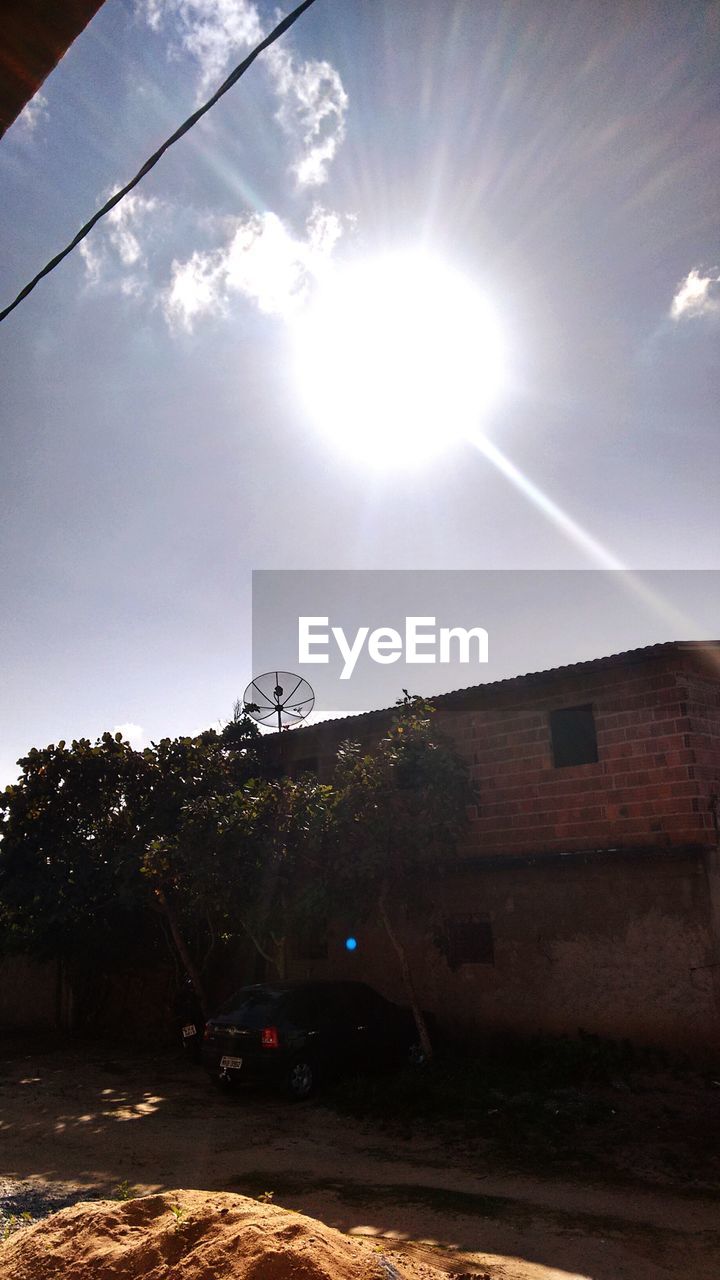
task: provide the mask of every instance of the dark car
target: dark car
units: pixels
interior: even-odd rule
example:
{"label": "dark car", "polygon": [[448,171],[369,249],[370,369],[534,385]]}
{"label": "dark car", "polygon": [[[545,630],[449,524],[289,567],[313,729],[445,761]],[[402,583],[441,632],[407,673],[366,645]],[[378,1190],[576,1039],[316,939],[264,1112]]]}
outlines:
{"label": "dark car", "polygon": [[204,1067],[223,1084],[266,1081],[280,1086],[294,1099],[306,1098],[320,1081],[347,1071],[375,1069],[419,1058],[418,1037],[411,1011],[390,1003],[370,987],[360,982],[283,982],[252,985],[241,989],[206,1024],[201,1054]]}

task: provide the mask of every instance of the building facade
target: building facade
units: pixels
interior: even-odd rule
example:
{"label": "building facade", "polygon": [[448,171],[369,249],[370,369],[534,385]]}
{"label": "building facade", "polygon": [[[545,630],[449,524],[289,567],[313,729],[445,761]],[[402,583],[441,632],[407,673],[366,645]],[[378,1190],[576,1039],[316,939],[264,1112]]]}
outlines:
{"label": "building facade", "polygon": [[[455,871],[432,888],[433,907],[425,919],[410,922],[411,949],[422,1002],[456,1029],[468,1032],[591,1032],[691,1053],[714,1053],[720,1046],[720,865],[718,815],[720,784],[720,642],[664,644],[442,695],[434,700],[439,724],[467,759],[477,794]],[[399,975],[382,933],[358,921],[356,951],[346,952],[342,929],[331,925],[326,956],[299,948],[294,961],[295,976],[353,975],[370,981],[391,998],[403,999]],[[330,774],[339,743],[350,738],[370,748],[380,737],[392,713],[383,711],[317,724],[288,734],[283,744],[286,767]]]}

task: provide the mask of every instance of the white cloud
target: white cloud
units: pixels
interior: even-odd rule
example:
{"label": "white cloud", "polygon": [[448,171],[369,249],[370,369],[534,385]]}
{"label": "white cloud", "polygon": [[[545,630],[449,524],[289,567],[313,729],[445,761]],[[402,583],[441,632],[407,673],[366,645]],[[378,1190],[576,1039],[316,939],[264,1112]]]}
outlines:
{"label": "white cloud", "polygon": [[[299,234],[274,211],[215,218],[134,192],[123,200],[80,247],[89,283],[120,291],[130,297],[147,296],[151,275],[157,285],[153,293],[172,329],[190,331],[201,317],[225,314],[233,297],[243,297],[265,314],[286,319],[305,303],[314,281],[322,273],[349,218],[315,206]],[[268,118],[268,129],[279,128],[291,142],[292,169],[298,188],[312,188],[327,181],[329,167],[344,137],[347,97],[337,71],[328,61],[296,60],[285,44],[272,46],[261,59],[278,107]],[[136,0],[138,13],[156,30],[162,29],[199,63],[199,96],[203,99],[244,52],[257,44],[265,32],[256,5],[249,0]],[[224,242],[218,245],[217,228],[224,228]]]}
{"label": "white cloud", "polygon": [[196,252],[185,262],[173,261],[171,283],[164,300],[164,309],[171,326],[191,330],[197,318],[205,314],[224,313],[232,294],[240,295],[252,302],[264,313],[287,319],[303,306],[314,283],[324,272],[342,231],[342,224],[337,214],[316,207],[307,220],[303,237],[296,237],[275,213],[269,212],[237,220],[232,235],[224,247],[205,253]]}
{"label": "white cloud", "polygon": [[[296,62],[284,43],[270,46],[261,59],[279,103],[275,118],[293,146],[294,154],[290,167],[300,187],[320,185],[328,180],[328,168],[344,138],[348,99],[337,70],[327,61],[313,60]],[[199,100],[205,99],[210,91],[216,89],[238,56],[249,51],[267,34],[255,5],[249,0],[138,0],[138,9],[156,31],[166,22],[171,23],[179,34],[181,46],[197,60],[200,71],[197,94]]]}
{"label": "white cloud", "polygon": [[146,745],[145,734],[143,727],[132,722],[119,724],[114,727],[113,733],[121,733],[124,740],[128,741],[133,748],[140,750]]}
{"label": "white cloud", "polygon": [[698,269],[693,269],[678,286],[672,301],[670,313],[672,319],[678,320],[684,317],[689,318],[698,317],[720,312],[720,275],[703,276]]}
{"label": "white cloud", "polygon": [[164,300],[164,311],[171,326],[191,331],[197,317],[225,311],[224,278],[221,252],[214,253],[194,252],[189,260],[181,263],[175,260],[172,265],[172,279]]}
{"label": "white cloud", "polygon": [[155,198],[148,198],[137,192],[128,195],[107,214],[106,225],[108,240],[117,253],[122,263],[126,266],[136,265],[142,259],[142,253],[136,230],[149,215],[158,209],[159,203]]}
{"label": "white cloud", "polygon": [[140,232],[147,229],[148,221],[158,215],[164,208],[161,201],[133,191],[109,212],[98,226],[79,246],[85,265],[88,282],[92,285],[104,285],[117,288],[127,296],[140,296],[144,291],[146,281],[147,253],[139,238]]}
{"label": "white cloud", "polygon": [[328,168],[345,136],[345,117],[348,99],[338,72],[329,62],[313,60],[298,64],[284,46],[274,45],[267,52],[267,62],[280,103],[276,118],[284,131],[296,144],[298,153],[292,169],[300,186],[320,185],[328,180]]}
{"label": "white cloud", "polygon": [[179,32],[181,44],[200,64],[200,78],[197,90],[198,98],[205,98],[209,90],[217,88],[230,61],[239,53],[255,46],[264,34],[256,6],[247,0],[143,0],[137,6],[153,29],[158,30],[168,18]]}
{"label": "white cloud", "polygon": [[27,138],[33,136],[39,125],[48,119],[48,101],[42,93],[38,92],[26,105],[16,119],[15,126],[20,136],[24,135]]}

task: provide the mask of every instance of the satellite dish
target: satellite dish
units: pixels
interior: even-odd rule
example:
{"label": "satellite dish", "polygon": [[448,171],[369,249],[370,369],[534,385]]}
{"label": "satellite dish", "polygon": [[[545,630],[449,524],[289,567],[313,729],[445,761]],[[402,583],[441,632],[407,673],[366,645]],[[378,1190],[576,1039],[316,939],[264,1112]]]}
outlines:
{"label": "satellite dish", "polygon": [[300,722],[308,716],[313,707],[315,699],[312,687],[303,677],[284,671],[266,672],[253,679],[246,688],[243,699],[245,712],[260,724],[274,724],[280,730],[289,725]]}

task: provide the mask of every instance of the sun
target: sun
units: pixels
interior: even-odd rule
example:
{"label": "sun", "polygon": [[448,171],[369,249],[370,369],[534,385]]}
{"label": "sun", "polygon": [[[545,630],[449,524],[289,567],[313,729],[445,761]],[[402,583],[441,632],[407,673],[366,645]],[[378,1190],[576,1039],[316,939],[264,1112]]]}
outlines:
{"label": "sun", "polygon": [[296,379],[304,409],[334,449],[374,468],[417,465],[477,431],[501,389],[504,373],[504,346],[499,324],[487,300],[464,274],[427,252],[391,253],[333,268],[318,285],[313,300],[294,323],[293,338]]}

